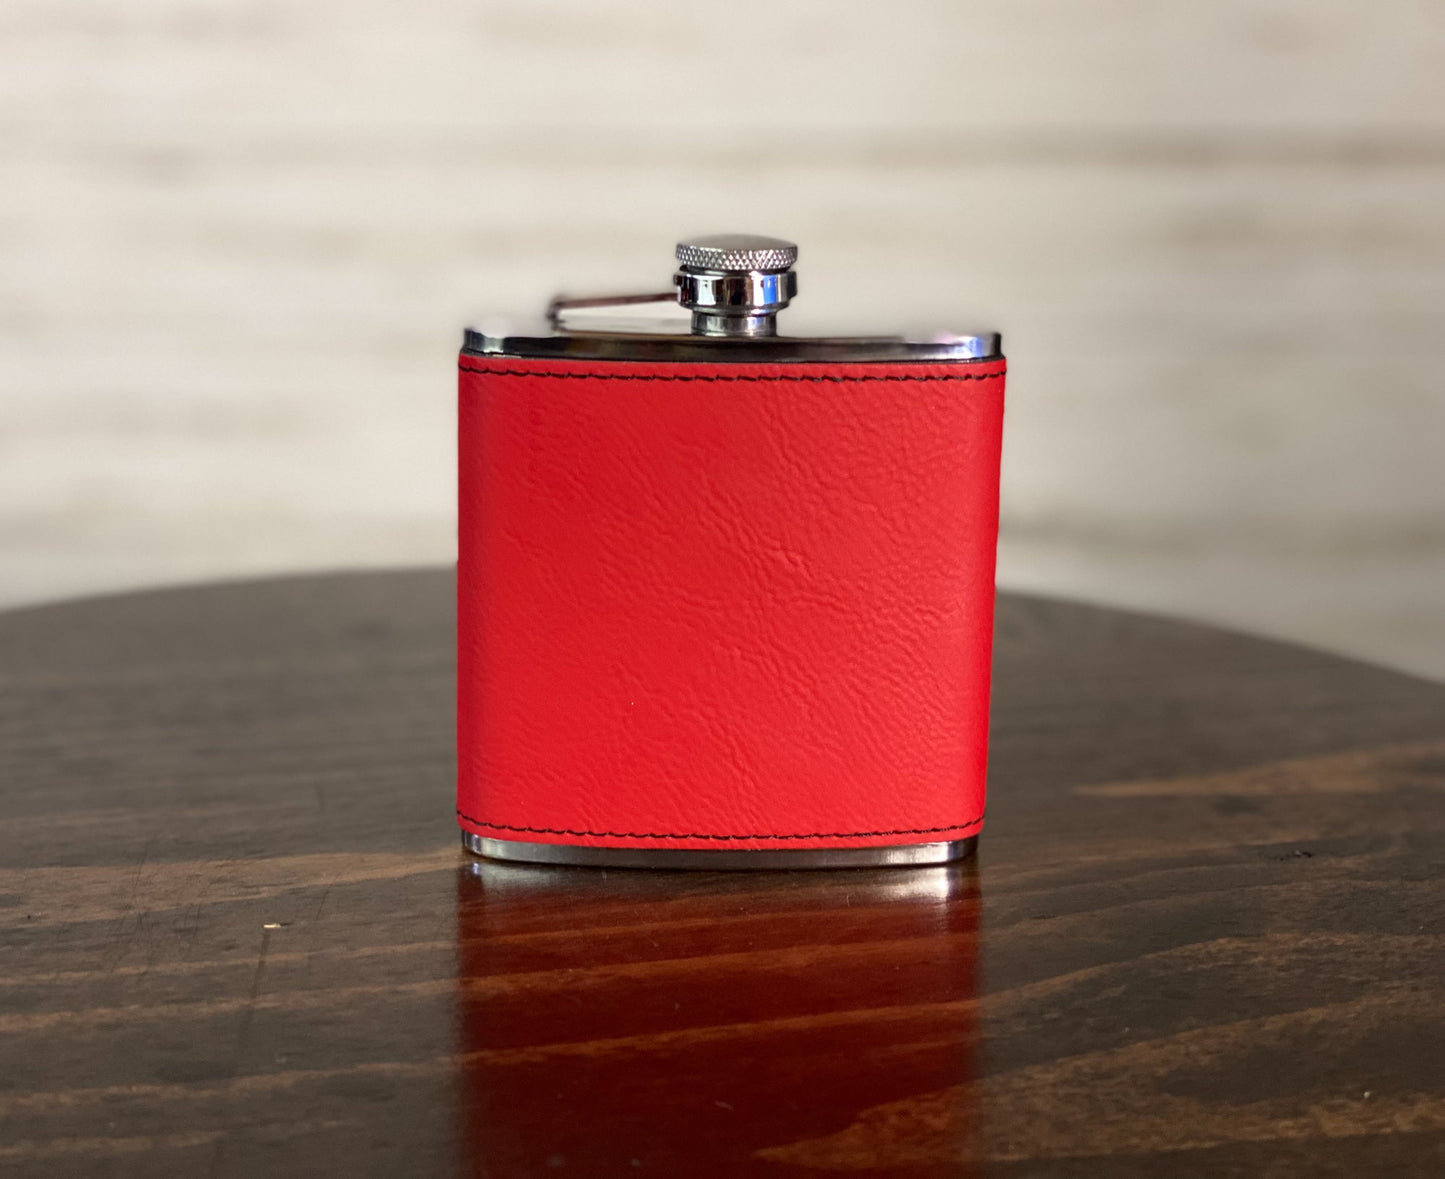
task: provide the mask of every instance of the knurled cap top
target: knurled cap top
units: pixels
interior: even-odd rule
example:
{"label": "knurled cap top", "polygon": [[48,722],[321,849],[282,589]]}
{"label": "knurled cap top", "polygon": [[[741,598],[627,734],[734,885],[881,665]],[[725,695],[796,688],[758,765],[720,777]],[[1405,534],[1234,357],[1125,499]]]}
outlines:
{"label": "knurled cap top", "polygon": [[796,244],[780,239],[752,234],[717,234],[691,238],[678,243],[676,247],[676,260],[687,269],[727,272],[765,271],[774,272],[787,270],[795,264],[799,252]]}

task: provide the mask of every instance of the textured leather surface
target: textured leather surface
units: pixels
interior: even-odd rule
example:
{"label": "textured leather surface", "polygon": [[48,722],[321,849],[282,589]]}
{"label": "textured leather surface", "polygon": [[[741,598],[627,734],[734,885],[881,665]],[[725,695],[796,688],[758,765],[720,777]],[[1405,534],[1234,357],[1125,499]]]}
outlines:
{"label": "textured leather surface", "polygon": [[478,835],[545,843],[670,848],[828,848],[931,842],[975,835],[983,819],[1004,361],[943,365],[711,365],[521,360],[462,355],[460,376],[459,823]]}

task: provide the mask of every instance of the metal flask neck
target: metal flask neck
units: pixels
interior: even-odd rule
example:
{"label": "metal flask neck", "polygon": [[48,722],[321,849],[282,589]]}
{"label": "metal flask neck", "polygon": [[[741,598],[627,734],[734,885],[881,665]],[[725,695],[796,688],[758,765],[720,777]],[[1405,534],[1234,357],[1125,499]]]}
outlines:
{"label": "metal flask neck", "polygon": [[[985,360],[1001,356],[999,335],[938,332],[901,336],[780,336],[776,317],[797,296],[797,245],[780,239],[748,234],[719,234],[692,238],[677,243],[673,290],[579,298],[558,296],[547,307],[548,328],[540,332],[508,330],[503,326],[467,330],[463,350],[471,354],[546,358],[702,362],[940,362]],[[668,303],[692,313],[686,331],[681,317],[653,322],[631,315],[622,322],[573,313]]]}

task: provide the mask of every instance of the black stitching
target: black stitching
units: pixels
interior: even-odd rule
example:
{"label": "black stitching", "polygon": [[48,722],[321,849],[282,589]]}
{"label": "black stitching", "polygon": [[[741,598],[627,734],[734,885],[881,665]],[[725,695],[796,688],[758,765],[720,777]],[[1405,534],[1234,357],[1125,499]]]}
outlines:
{"label": "black stitching", "polygon": [[855,376],[812,375],[707,375],[703,374],[677,375],[583,372],[553,372],[492,368],[478,368],[458,363],[459,371],[483,375],[569,379],[633,381],[714,382],[773,382],[778,381],[828,383],[846,383],[886,381],[901,382],[956,381],[1003,379],[1004,372],[925,375],[908,375],[904,374]]}
{"label": "black stitching", "polygon": [[456,813],[458,817],[474,825],[508,831],[587,837],[646,839],[735,841],[754,840],[797,840],[821,838],[858,838],[882,836],[932,834],[947,831],[960,831],[980,825],[984,820],[984,815],[964,824],[876,831],[790,834],[723,835],[700,833],[670,834],[577,830],[504,824],[486,821],[467,815],[458,808]]}

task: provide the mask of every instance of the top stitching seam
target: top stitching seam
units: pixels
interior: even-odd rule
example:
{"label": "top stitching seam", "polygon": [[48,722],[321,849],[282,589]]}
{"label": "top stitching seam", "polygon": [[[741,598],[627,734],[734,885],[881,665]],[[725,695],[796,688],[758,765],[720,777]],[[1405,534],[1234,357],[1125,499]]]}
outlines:
{"label": "top stitching seam", "polygon": [[909,375],[905,374],[853,376],[818,375],[808,376],[786,374],[770,375],[713,375],[705,374],[677,375],[577,372],[557,372],[473,367],[458,363],[459,371],[482,375],[536,378],[627,381],[719,382],[774,382],[778,381],[824,383],[961,381],[980,381],[1004,378],[1005,372],[923,375]]}

